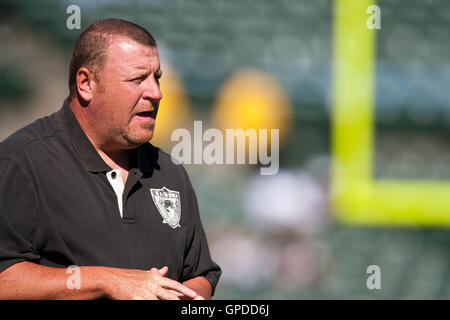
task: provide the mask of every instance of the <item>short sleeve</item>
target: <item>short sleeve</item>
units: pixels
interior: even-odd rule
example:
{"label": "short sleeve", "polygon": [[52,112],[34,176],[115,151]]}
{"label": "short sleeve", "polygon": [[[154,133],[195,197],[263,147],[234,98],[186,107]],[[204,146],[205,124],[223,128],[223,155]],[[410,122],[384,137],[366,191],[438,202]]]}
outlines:
{"label": "short sleeve", "polygon": [[32,236],[37,224],[37,216],[38,206],[37,195],[33,184],[31,178],[24,173],[15,160],[4,158],[0,158],[0,273],[17,262],[39,260],[39,256],[32,242]]}
{"label": "short sleeve", "polygon": [[193,222],[191,232],[188,238],[189,241],[185,255],[184,266],[183,270],[182,281],[185,281],[194,277],[201,276],[205,277],[211,284],[213,290],[213,295],[221,274],[221,268],[212,260],[209,249],[206,236],[200,218],[197,200],[196,196],[186,172],[183,167],[183,171],[186,180],[188,199],[192,213]]}

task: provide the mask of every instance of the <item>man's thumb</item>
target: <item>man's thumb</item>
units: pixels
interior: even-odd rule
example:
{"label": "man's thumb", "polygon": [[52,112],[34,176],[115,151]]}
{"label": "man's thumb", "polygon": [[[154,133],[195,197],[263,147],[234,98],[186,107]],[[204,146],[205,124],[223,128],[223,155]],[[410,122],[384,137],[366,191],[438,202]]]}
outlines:
{"label": "man's thumb", "polygon": [[168,271],[168,267],[166,266],[164,266],[164,267],[158,270],[161,275],[161,276],[165,276],[166,275]]}
{"label": "man's thumb", "polygon": [[162,267],[164,268],[158,269],[154,267],[149,271],[152,273],[160,276],[164,276],[166,275],[168,271],[168,267],[166,266]]}

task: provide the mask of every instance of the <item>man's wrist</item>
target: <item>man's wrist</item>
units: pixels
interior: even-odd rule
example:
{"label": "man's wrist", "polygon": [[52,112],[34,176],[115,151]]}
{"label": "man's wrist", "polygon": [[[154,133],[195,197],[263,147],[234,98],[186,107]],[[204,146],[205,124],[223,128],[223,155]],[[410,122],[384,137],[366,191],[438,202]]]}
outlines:
{"label": "man's wrist", "polygon": [[81,285],[83,288],[83,281],[86,285],[87,282],[87,287],[84,289],[94,292],[98,298],[105,298],[110,297],[111,292],[110,289],[110,285],[112,282],[112,273],[107,270],[111,268],[101,267],[97,267],[87,266],[85,267],[80,267],[81,271]]}

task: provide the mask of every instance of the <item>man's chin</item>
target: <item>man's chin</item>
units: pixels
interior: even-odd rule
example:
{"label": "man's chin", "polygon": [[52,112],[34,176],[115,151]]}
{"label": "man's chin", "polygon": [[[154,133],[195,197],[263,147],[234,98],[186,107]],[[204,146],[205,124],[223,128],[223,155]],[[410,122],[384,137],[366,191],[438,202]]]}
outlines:
{"label": "man's chin", "polygon": [[130,147],[138,147],[143,144],[147,143],[151,140],[153,136],[153,132],[150,134],[142,135],[136,136],[138,135],[128,135],[124,137]]}

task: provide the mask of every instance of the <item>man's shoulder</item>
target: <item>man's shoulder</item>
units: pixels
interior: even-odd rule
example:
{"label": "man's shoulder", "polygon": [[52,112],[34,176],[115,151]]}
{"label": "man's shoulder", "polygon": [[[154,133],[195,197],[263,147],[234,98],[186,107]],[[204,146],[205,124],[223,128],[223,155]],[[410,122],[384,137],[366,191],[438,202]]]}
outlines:
{"label": "man's shoulder", "polygon": [[183,165],[177,161],[169,154],[160,148],[149,142],[142,146],[145,153],[146,160],[153,164],[153,167],[160,171],[164,172],[169,170],[173,172],[175,171],[181,173],[185,172]]}
{"label": "man's shoulder", "polygon": [[42,142],[54,136],[60,130],[54,119],[54,114],[40,118],[13,133],[0,143],[0,158],[15,158],[24,151],[32,149],[38,145],[42,145]]}
{"label": "man's shoulder", "polygon": [[178,166],[179,164],[175,162],[169,154],[160,148],[152,145],[152,144],[149,143],[149,146],[157,151],[162,162],[167,163],[167,165],[174,166]]}
{"label": "man's shoulder", "polygon": [[175,160],[166,152],[160,148],[148,142],[141,146],[142,150],[144,150],[147,159],[151,159],[156,162],[160,163],[160,165],[164,165],[166,167],[178,167],[181,165]]}
{"label": "man's shoulder", "polygon": [[168,153],[150,143],[146,143],[144,146],[145,152],[145,159],[150,166],[150,170],[146,172],[152,172],[152,178],[156,184],[161,183],[167,187],[170,185],[180,188],[186,188],[189,193],[193,193],[190,177],[185,167]]}

